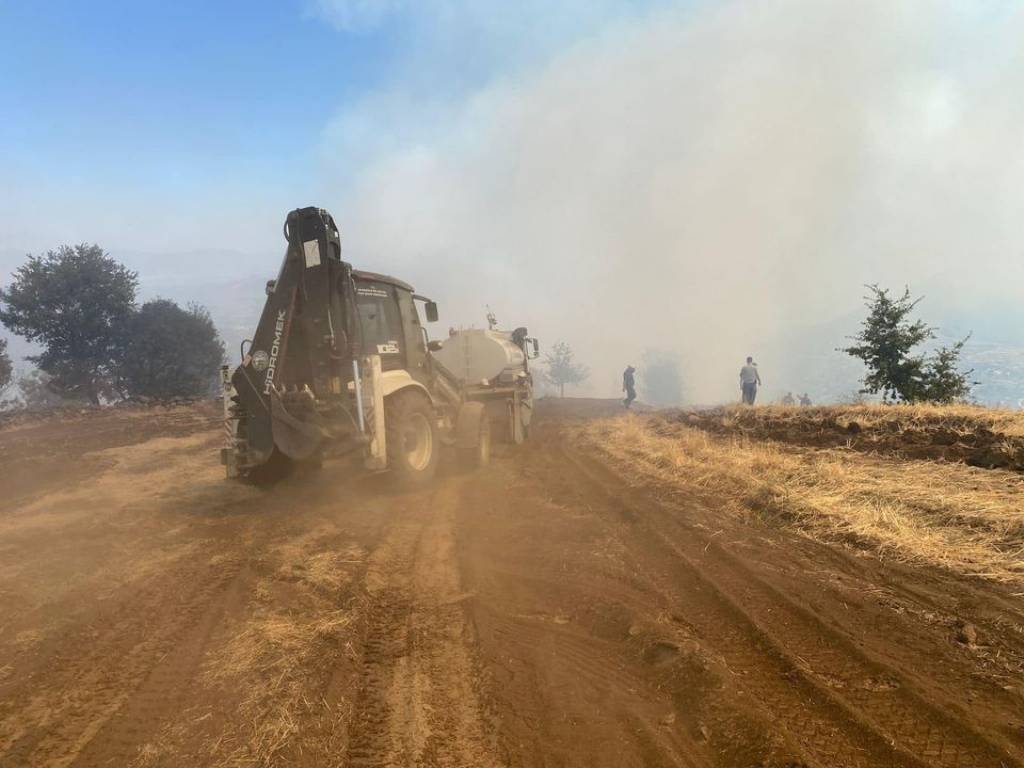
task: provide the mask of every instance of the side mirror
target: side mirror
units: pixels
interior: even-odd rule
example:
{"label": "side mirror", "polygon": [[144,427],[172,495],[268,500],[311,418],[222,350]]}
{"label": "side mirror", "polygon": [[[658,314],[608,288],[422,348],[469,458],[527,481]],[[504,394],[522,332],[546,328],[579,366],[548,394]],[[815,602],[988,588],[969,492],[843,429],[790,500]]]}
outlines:
{"label": "side mirror", "polygon": [[429,351],[434,352],[440,351],[443,347],[443,343],[438,340],[430,340],[427,346]]}
{"label": "side mirror", "polygon": [[425,302],[425,313],[427,322],[436,322],[439,317],[437,304],[432,301]]}

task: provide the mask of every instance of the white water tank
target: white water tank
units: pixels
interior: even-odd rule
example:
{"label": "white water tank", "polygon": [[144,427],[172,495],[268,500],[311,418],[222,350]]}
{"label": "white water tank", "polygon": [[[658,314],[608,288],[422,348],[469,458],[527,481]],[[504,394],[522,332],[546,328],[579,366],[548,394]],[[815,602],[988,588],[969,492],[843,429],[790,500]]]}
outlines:
{"label": "white water tank", "polygon": [[461,382],[476,384],[499,379],[504,383],[511,383],[516,373],[525,370],[525,355],[522,349],[512,341],[512,334],[508,332],[478,329],[458,330],[443,342],[442,349],[431,354]]}

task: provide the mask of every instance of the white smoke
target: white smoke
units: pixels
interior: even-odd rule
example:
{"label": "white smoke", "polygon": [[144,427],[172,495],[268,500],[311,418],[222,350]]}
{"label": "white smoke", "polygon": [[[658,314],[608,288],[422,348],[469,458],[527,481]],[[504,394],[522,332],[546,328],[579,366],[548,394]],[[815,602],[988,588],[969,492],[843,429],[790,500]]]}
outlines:
{"label": "white smoke", "polygon": [[[340,157],[354,156],[353,138],[374,149],[331,200],[353,259],[405,275],[446,303],[448,320],[482,319],[482,305],[494,305],[508,324],[527,324],[548,342],[564,338],[591,367],[594,393],[610,394],[618,371],[648,348],[674,349],[683,359],[690,397],[703,402],[734,398],[736,369],[744,356],[783,339],[790,330],[857,310],[864,282],[922,285],[963,297],[1021,288],[1024,273],[1018,255],[1024,223],[1020,210],[1024,156],[1015,151],[1022,131],[1021,13],[964,3],[902,2],[821,3],[816,0],[761,0],[652,11],[642,18],[616,22],[521,74],[491,81],[450,103],[396,89],[340,116],[327,140]],[[761,363],[779,382],[785,358]],[[355,126],[380,130],[371,145]]]}

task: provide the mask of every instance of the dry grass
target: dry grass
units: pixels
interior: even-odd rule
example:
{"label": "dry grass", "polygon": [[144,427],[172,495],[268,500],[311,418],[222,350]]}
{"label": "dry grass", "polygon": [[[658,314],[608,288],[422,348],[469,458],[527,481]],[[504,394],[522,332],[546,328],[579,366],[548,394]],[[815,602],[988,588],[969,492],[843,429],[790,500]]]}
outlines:
{"label": "dry grass", "polygon": [[351,582],[351,570],[366,554],[351,542],[337,542],[337,531],[329,526],[288,541],[268,551],[263,577],[256,585],[253,611],[233,627],[230,638],[206,664],[205,682],[213,688],[241,697],[236,706],[238,717],[207,750],[220,766],[269,766],[290,763],[295,754],[320,755],[344,753],[352,702],[342,697],[329,701],[320,693],[340,659],[352,659],[351,642],[359,608],[352,600],[341,610],[337,600]]}
{"label": "dry grass", "polygon": [[928,404],[889,406],[874,404],[860,404],[829,409],[838,412],[841,417],[856,419],[864,426],[871,426],[895,420],[904,422],[946,426],[955,430],[975,431],[980,427],[1009,436],[1024,436],[1024,412],[1006,409],[998,409],[972,405],[932,405]]}
{"label": "dry grass", "polygon": [[352,618],[345,612],[338,612],[307,618],[271,613],[255,616],[232,640],[208,669],[207,681],[242,693],[237,710],[248,725],[236,731],[228,729],[208,750],[221,766],[268,766],[278,764],[297,741],[315,731],[319,735],[333,735],[339,749],[344,735],[333,726],[347,721],[350,702],[331,703],[310,693],[318,687],[310,684],[309,675],[317,656],[324,654],[325,646],[343,641],[344,633]]}
{"label": "dry grass", "polygon": [[911,431],[929,431],[944,430],[965,436],[974,436],[980,431],[986,431],[1011,439],[1024,437],[1024,411],[990,408],[972,405],[935,405],[931,404],[903,405],[857,404],[836,406],[810,407],[771,405],[752,408],[736,405],[715,409],[706,413],[714,414],[727,426],[740,426],[768,422],[797,424],[810,421],[833,421],[844,427],[855,422],[862,430]]}
{"label": "dry grass", "polygon": [[309,699],[311,687],[307,678],[312,657],[320,653],[326,644],[339,640],[352,619],[346,612],[340,612],[309,618],[270,614],[257,616],[231,641],[210,671],[210,678],[225,684],[245,680],[244,696],[238,707],[252,727],[243,730],[241,739],[226,738],[210,750],[220,754],[221,764],[236,766],[266,766],[275,764],[284,749],[298,737],[311,718],[331,718],[341,722],[347,719],[346,713],[337,713],[326,700]]}
{"label": "dry grass", "polygon": [[[937,565],[954,571],[1003,582],[1024,583],[1024,478],[1012,473],[976,469],[958,464],[923,461],[899,461],[845,451],[797,449],[768,441],[754,441],[741,437],[720,437],[660,419],[625,416],[591,423],[579,429],[580,437],[640,473],[675,486],[706,489],[725,502],[731,509],[785,522],[819,539],[852,539],[870,545],[885,556]],[[876,406],[856,406],[858,413],[875,415]],[[930,417],[946,418],[926,407],[913,408]],[[972,415],[975,409],[955,409]]]}
{"label": "dry grass", "polygon": [[843,421],[856,420],[864,429],[897,422],[906,425],[919,425],[942,426],[967,433],[982,428],[1009,436],[1024,436],[1024,411],[992,408],[967,404],[949,405],[921,404],[905,405],[885,405],[874,403],[804,408],[797,406],[760,406],[753,409],[740,406],[731,406],[726,409],[732,416],[755,418],[768,415],[802,418],[827,416]]}

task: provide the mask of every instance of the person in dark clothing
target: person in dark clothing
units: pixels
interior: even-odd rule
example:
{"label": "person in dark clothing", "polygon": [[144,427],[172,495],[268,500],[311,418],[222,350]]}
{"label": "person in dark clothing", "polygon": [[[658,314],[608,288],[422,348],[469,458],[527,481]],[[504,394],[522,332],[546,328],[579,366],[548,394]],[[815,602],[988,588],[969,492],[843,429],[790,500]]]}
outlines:
{"label": "person in dark clothing", "polygon": [[623,391],[627,394],[623,401],[624,406],[628,409],[636,398],[635,383],[635,368],[630,365],[625,370],[623,374]]}
{"label": "person in dark clothing", "polygon": [[803,393],[805,394],[800,395],[799,400],[801,406],[807,407],[812,405],[812,401],[807,393]]}

